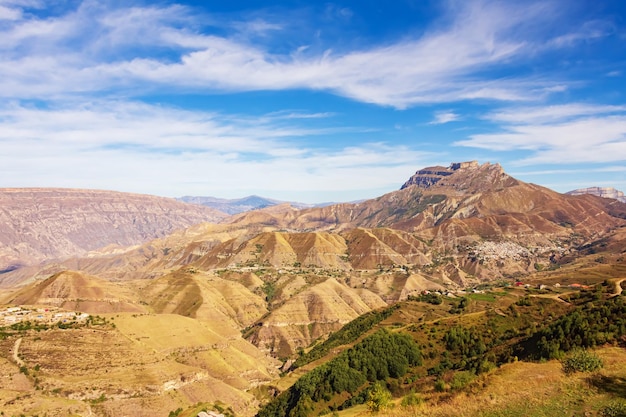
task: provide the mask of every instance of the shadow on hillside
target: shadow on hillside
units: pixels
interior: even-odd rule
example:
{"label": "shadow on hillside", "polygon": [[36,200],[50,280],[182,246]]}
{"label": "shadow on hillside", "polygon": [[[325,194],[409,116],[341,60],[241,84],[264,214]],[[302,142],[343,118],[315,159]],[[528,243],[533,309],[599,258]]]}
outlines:
{"label": "shadow on hillside", "polygon": [[601,390],[626,399],[626,378],[624,378],[613,376],[595,375],[588,378],[588,382],[593,386]]}

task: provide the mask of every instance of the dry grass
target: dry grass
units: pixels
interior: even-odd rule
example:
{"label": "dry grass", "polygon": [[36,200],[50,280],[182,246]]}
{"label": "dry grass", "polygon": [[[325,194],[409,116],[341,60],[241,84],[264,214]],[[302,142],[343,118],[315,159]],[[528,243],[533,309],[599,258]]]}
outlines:
{"label": "dry grass", "polygon": [[[626,393],[626,350],[616,347],[601,348],[596,352],[604,361],[604,368],[596,374],[576,374],[568,377],[563,373],[560,362],[552,361],[545,363],[530,363],[518,362],[506,365],[476,379],[465,391],[457,393],[441,393],[429,392],[421,394],[425,401],[418,406],[404,408],[400,406],[400,400],[396,401],[395,408],[375,415],[381,417],[525,417],[598,416],[601,408],[617,398],[625,399]],[[342,417],[351,417],[372,415],[362,407],[338,413]]]}
{"label": "dry grass", "polygon": [[[115,326],[88,327],[77,329],[55,329],[42,332],[31,331],[20,335],[12,335],[0,341],[0,408],[6,416],[31,415],[63,416],[74,415],[145,417],[164,416],[180,407],[184,409],[202,401],[223,401],[233,407],[239,416],[251,416],[257,411],[257,402],[251,393],[245,392],[257,383],[267,382],[275,377],[275,363],[241,338],[225,337],[211,330],[206,323],[176,315],[138,315],[121,313],[106,316]],[[29,374],[24,374],[13,360],[12,349],[18,336],[22,339],[19,352]]]}

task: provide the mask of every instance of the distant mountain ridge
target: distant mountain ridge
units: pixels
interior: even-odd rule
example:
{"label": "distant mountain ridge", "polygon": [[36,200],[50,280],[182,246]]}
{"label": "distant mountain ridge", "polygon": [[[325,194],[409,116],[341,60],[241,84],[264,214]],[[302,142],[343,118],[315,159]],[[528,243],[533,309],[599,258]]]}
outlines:
{"label": "distant mountain ridge", "polygon": [[621,202],[626,203],[626,197],[623,192],[616,189],[612,187],[589,187],[573,190],[568,192],[565,194],[572,195],[582,195],[586,194],[595,195],[599,197],[616,199]]}
{"label": "distant mountain ridge", "polygon": [[232,215],[252,210],[260,209],[273,206],[287,203],[296,208],[306,208],[313,207],[316,205],[296,202],[287,202],[253,195],[237,199],[227,199],[208,196],[184,196],[175,199],[186,203],[196,204],[213,208],[222,212]]}
{"label": "distant mountain ridge", "polygon": [[228,216],[214,209],[180,202],[169,198],[147,195],[98,190],[47,188],[0,188],[0,271],[5,271],[51,259],[67,257],[84,256],[90,251],[113,245],[124,247],[140,244],[201,222],[217,222]]}

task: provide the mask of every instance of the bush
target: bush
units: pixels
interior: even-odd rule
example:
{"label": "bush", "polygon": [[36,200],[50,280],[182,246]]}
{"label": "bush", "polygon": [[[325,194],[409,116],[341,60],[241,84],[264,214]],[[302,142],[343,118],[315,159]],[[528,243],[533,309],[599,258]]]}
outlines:
{"label": "bush", "polygon": [[378,412],[386,409],[390,407],[392,398],[391,394],[383,384],[384,383],[380,382],[375,383],[371,391],[370,390],[369,400],[367,404],[368,409],[373,412]]}
{"label": "bush", "polygon": [[450,386],[452,390],[460,390],[464,388],[474,380],[475,376],[474,374],[468,371],[461,371],[455,373],[452,379]]}
{"label": "bush", "polygon": [[435,382],[434,388],[436,392],[444,392],[446,389],[446,385],[444,381],[440,379]]}
{"label": "bush", "polygon": [[179,407],[178,409],[169,412],[168,417],[178,417],[183,410],[183,409]]}
{"label": "bush", "polygon": [[601,369],[603,366],[602,360],[595,354],[583,349],[574,349],[562,362],[563,370],[567,375],[576,372],[592,372]]}
{"label": "bush", "polygon": [[401,402],[401,406],[404,407],[416,406],[422,403],[423,401],[422,397],[421,397],[413,392],[410,393],[403,398]]}
{"label": "bush", "polygon": [[604,407],[601,411],[601,416],[606,417],[626,417],[626,403],[622,401],[617,401]]}

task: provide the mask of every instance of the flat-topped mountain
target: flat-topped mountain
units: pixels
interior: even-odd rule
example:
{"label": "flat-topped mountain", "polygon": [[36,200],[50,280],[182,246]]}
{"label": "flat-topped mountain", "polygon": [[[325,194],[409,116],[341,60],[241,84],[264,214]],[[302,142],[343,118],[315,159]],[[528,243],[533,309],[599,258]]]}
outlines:
{"label": "flat-topped mountain", "polygon": [[166,236],[175,230],[185,228],[197,223],[222,220],[227,215],[210,208],[183,203],[169,198],[109,191],[70,189],[36,188],[16,188],[12,189],[0,189],[0,271],[8,270],[49,259],[85,255],[90,251],[113,245],[124,247],[139,244],[158,237]]}

